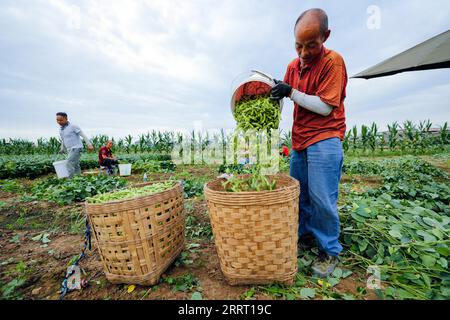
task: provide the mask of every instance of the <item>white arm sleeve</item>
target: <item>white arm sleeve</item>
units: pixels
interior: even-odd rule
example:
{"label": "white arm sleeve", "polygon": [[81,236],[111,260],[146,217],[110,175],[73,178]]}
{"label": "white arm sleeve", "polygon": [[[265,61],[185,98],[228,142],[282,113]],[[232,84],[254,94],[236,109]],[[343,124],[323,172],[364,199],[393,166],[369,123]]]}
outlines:
{"label": "white arm sleeve", "polygon": [[290,99],[299,105],[308,110],[323,116],[327,116],[332,112],[333,107],[326,103],[321,100],[319,96],[308,95],[297,90],[293,89],[291,94]]}
{"label": "white arm sleeve", "polygon": [[60,152],[64,152],[66,149],[65,147],[63,138],[61,132],[60,135],[61,143],[60,148]]}
{"label": "white arm sleeve", "polygon": [[80,133],[80,135],[83,139],[87,145],[91,145],[93,143],[90,140],[83,131],[80,130],[79,135]]}

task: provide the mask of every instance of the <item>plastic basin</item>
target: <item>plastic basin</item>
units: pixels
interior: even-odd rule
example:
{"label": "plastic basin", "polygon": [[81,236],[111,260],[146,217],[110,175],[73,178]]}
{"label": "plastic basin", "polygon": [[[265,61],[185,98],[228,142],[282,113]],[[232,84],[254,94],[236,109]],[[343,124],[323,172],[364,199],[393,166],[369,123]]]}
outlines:
{"label": "plastic basin", "polygon": [[119,172],[120,176],[127,176],[131,175],[131,169],[132,165],[130,164],[119,164]]}
{"label": "plastic basin", "polygon": [[53,165],[54,167],[58,178],[65,178],[69,177],[69,173],[67,167],[68,160],[61,160],[63,161],[58,161],[53,163]]}

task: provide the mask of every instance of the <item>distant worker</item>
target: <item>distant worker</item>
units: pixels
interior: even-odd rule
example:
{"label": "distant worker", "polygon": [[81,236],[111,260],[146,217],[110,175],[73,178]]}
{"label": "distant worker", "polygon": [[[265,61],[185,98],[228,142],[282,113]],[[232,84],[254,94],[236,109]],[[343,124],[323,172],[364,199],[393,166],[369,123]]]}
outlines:
{"label": "distant worker", "polygon": [[94,148],[91,142],[88,138],[78,126],[69,122],[67,114],[63,112],[58,112],[56,115],[56,119],[57,123],[61,126],[59,131],[61,139],[61,145],[60,152],[63,153],[68,150],[68,159],[67,169],[69,174],[69,178],[71,178],[75,175],[81,174],[80,161],[81,153],[83,149],[83,145],[80,136],[84,140],[88,147],[88,151],[93,151]]}
{"label": "distant worker", "polygon": [[112,140],[108,140],[105,145],[100,148],[98,154],[100,167],[101,166],[107,167],[108,173],[111,174],[113,173],[113,166],[117,165],[118,163],[117,159],[112,155],[112,150],[113,142]]}

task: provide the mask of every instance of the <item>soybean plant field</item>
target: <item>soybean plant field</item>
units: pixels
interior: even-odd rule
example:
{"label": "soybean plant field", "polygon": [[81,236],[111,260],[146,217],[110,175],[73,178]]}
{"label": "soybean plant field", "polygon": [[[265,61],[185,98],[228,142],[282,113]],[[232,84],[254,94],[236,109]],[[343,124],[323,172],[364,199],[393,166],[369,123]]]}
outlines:
{"label": "soybean plant field", "polygon": [[[54,172],[53,162],[65,159],[65,155],[5,155],[0,157],[0,179],[15,178],[25,177],[28,178],[34,178]],[[135,154],[124,154],[114,155],[122,162],[135,164],[137,170],[145,163],[151,163],[165,161],[169,161],[172,156],[165,154],[143,154],[137,153]],[[98,158],[98,154],[83,154],[80,161],[80,165],[82,169],[93,169],[99,167]]]}
{"label": "soybean plant field", "polygon": [[[116,189],[132,188],[134,184],[142,183],[144,173],[149,181],[181,181],[184,189],[184,206],[186,234],[186,247],[171,267],[167,269],[158,283],[152,286],[114,285],[107,281],[100,258],[95,246],[80,263],[84,286],[65,295],[67,300],[92,299],[230,299],[253,300],[265,299],[300,300],[391,300],[450,300],[450,275],[449,271],[450,245],[450,155],[447,125],[433,130],[430,122],[391,124],[388,132],[380,133],[376,125],[351,128],[343,143],[345,158],[339,192],[338,208],[341,224],[340,241],[344,247],[339,264],[331,276],[323,279],[316,278],[312,273],[311,264],[318,254],[318,247],[300,254],[298,258],[298,272],[292,285],[279,285],[229,286],[221,272],[207,206],[203,193],[203,185],[225,172],[237,174],[252,174],[251,170],[243,165],[234,163],[208,164],[175,164],[171,159],[171,148],[183,138],[175,133],[154,132],[136,139],[132,137],[116,140],[114,152],[119,159],[132,164],[132,174],[126,177],[99,175],[97,154],[83,153],[81,163],[83,174],[72,179],[57,179],[52,165],[53,161],[64,159],[64,155],[57,155],[58,139],[41,139],[38,143],[21,140],[5,139],[0,145],[0,299],[59,299],[62,281],[69,265],[76,260],[82,250],[85,230],[84,202],[88,199],[108,200],[103,194]],[[202,151],[214,138],[224,142],[229,141],[227,134],[223,131],[216,134],[193,132],[187,138]],[[289,158],[280,158],[281,174],[289,174]],[[290,146],[291,132],[282,132],[280,145]],[[107,136],[99,136],[94,141],[97,148],[107,140]]]}

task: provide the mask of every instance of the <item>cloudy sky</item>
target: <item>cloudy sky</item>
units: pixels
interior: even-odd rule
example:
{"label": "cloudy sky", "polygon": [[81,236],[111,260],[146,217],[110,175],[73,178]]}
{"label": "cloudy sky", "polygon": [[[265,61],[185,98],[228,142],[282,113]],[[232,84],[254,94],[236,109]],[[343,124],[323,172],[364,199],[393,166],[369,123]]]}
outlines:
{"label": "cloudy sky", "polygon": [[[90,135],[101,133],[118,137],[143,133],[153,129],[168,130],[233,128],[234,124],[229,105],[233,85],[252,69],[262,70],[281,79],[289,62],[295,57],[293,27],[295,20],[302,11],[312,7],[321,7],[328,12],[332,34],[326,46],[340,53],[345,59],[350,76],[450,28],[450,4],[448,0],[423,1],[417,0],[391,1],[338,1],[201,0],[197,1],[175,0],[97,0],[0,0],[0,137],[38,138],[57,135],[58,128],[53,117],[56,111],[67,111],[71,121],[78,124]],[[348,127],[376,121],[383,129],[388,122],[429,119],[437,125],[450,120],[450,69],[399,74],[395,76],[370,80],[350,79],[347,89],[346,110]],[[292,124],[293,105],[287,100],[283,112],[282,128],[289,129]],[[379,20],[373,20],[373,4],[380,10]]]}

